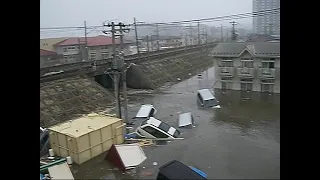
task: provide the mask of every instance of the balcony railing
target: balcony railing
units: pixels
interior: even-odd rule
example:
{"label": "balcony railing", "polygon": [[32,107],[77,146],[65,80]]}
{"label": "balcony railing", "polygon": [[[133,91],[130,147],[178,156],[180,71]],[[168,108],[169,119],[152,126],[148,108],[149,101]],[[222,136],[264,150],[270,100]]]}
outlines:
{"label": "balcony railing", "polygon": [[259,77],[262,78],[275,78],[275,69],[273,68],[259,68]]}
{"label": "balcony railing", "polygon": [[220,76],[224,76],[233,77],[234,73],[234,71],[233,67],[219,67]]}
{"label": "balcony railing", "polygon": [[243,67],[239,67],[238,70],[238,76],[241,77],[254,77],[254,68]]}

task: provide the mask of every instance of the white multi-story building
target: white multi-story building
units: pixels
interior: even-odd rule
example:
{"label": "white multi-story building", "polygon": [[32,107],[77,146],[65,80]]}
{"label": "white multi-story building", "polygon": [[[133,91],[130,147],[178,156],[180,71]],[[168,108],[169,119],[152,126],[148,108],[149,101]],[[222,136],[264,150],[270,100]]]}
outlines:
{"label": "white multi-story building", "polygon": [[[280,13],[275,14],[261,15],[253,17],[253,29],[254,33],[260,34],[279,35],[280,35]],[[280,0],[253,0],[253,12],[257,12],[267,10],[273,9],[280,8]],[[265,12],[260,12],[263,13]]]}
{"label": "white multi-story building", "polygon": [[263,92],[280,93],[280,43],[220,43],[213,49],[212,54],[215,66],[215,77],[214,88],[226,90],[235,90],[250,91]]}
{"label": "white multi-story building", "polygon": [[[94,61],[95,60],[100,60],[107,59],[112,57],[112,38],[107,36],[101,35],[97,36],[87,38],[87,43],[85,48],[85,38],[83,37],[77,38],[69,38],[65,40],[54,45],[54,46],[56,50],[57,54],[63,56],[63,64],[69,63],[73,63],[85,60],[86,59]],[[128,42],[124,42],[124,51],[125,55],[131,54],[129,52],[129,47],[130,43]],[[120,40],[116,38],[116,48],[117,50],[120,46]],[[84,49],[87,48],[86,50]]]}

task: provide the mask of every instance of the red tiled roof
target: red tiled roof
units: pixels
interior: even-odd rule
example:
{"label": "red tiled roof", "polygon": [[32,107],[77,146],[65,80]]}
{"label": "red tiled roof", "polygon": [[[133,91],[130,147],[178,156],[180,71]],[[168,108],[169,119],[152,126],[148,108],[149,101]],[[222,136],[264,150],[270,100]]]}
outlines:
{"label": "red tiled roof", "polygon": [[40,56],[48,56],[57,55],[57,53],[55,52],[46,50],[40,49]]}
{"label": "red tiled roof", "polygon": [[[90,37],[87,38],[88,42],[88,46],[94,46],[111,45],[112,43],[112,38],[107,36],[102,35],[98,35],[100,36]],[[79,43],[79,39],[81,44],[84,44],[85,40],[84,36],[79,38],[75,37],[76,38],[70,38],[63,41],[59,43],[55,44],[55,46],[63,46],[74,45],[78,45]],[[119,40],[117,38],[116,40],[116,44],[119,44]]]}

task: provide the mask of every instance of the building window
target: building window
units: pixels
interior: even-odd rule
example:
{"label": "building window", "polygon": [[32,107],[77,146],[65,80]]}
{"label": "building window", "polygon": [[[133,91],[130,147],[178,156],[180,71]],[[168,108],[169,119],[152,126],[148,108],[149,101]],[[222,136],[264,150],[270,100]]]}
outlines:
{"label": "building window", "polygon": [[274,79],[265,79],[261,80],[261,83],[266,84],[274,84]]}
{"label": "building window", "polygon": [[109,53],[101,53],[101,59],[108,59],[109,57]]}
{"label": "building window", "polygon": [[221,89],[224,90],[228,90],[232,89],[232,87],[233,83],[231,82],[225,81],[221,81]]}
{"label": "building window", "polygon": [[274,62],[270,61],[272,62],[262,62],[262,68],[275,68],[275,66]]}
{"label": "building window", "polygon": [[252,91],[252,83],[246,82],[241,82],[241,90],[244,91]]}
{"label": "building window", "polygon": [[101,47],[101,51],[105,51],[108,50],[107,46],[101,46],[100,49]]}
{"label": "building window", "polygon": [[70,51],[75,50],[78,49],[74,46],[70,46],[69,45],[68,50],[72,50]]}
{"label": "building window", "polygon": [[221,62],[221,66],[224,67],[233,67],[233,61],[231,60],[222,60]]}
{"label": "building window", "polygon": [[273,92],[273,86],[275,85],[271,84],[263,84],[262,82],[261,87],[261,92]]}
{"label": "building window", "polygon": [[244,68],[253,68],[253,60],[241,60],[241,67]]}
{"label": "building window", "polygon": [[65,46],[63,49],[63,52],[67,52],[68,50]]}
{"label": "building window", "polygon": [[95,60],[96,58],[96,52],[90,52],[90,58],[89,56],[90,60]]}
{"label": "building window", "polygon": [[221,89],[223,90],[227,90],[227,82],[222,81],[221,84]]}

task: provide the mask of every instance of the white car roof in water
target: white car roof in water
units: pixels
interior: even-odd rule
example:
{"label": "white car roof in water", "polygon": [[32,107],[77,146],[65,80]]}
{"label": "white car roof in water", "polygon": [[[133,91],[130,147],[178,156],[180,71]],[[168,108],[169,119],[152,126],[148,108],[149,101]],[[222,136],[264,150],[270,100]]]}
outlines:
{"label": "white car roof in water", "polygon": [[154,109],[153,105],[149,104],[145,104],[147,105],[142,105],[139,110],[135,117],[138,118],[144,118],[148,117],[150,112],[153,107]]}
{"label": "white car roof in water", "polygon": [[187,112],[189,113],[184,113],[179,115],[179,127],[187,126],[189,125],[193,125],[192,116],[191,112]]}
{"label": "white car roof in water", "polygon": [[198,90],[198,93],[202,96],[203,100],[208,100],[215,99],[215,98],[212,93],[211,93],[209,89],[200,89],[202,90]]}
{"label": "white car roof in water", "polygon": [[157,127],[159,127],[159,126],[161,123],[161,121],[153,117],[149,117],[151,118],[146,122],[149,124],[151,124]]}

